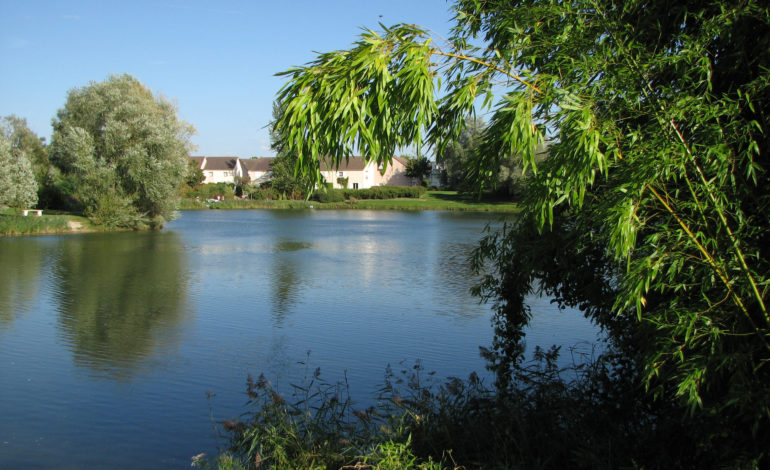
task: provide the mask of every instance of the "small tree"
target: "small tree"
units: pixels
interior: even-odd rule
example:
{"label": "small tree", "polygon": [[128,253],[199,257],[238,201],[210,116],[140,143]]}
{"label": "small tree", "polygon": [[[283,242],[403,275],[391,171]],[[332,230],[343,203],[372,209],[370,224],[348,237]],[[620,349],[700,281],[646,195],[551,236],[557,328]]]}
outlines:
{"label": "small tree", "polygon": [[37,202],[37,190],[38,186],[31,165],[24,152],[12,148],[11,144],[4,136],[0,135],[0,206],[5,205],[16,208],[33,207]]}
{"label": "small tree", "polygon": [[486,125],[482,118],[472,117],[467,117],[465,120],[465,128],[460,134],[457,141],[446,146],[443,151],[437,154],[437,162],[443,164],[445,173],[446,184],[450,189],[462,191],[471,191],[471,184],[466,179],[467,166],[473,163],[474,154],[481,143],[483,132]]}
{"label": "small tree", "polygon": [[48,152],[45,143],[45,138],[38,137],[28,126],[26,119],[14,115],[10,115],[3,118],[0,122],[0,131],[9,141],[13,149],[23,152],[31,164],[39,185],[43,183],[48,173],[50,164],[48,158]]}
{"label": "small tree", "polygon": [[275,128],[275,124],[280,120],[283,114],[283,109],[280,103],[276,101],[273,105],[273,120],[270,125],[271,148],[276,152],[276,156],[271,164],[270,169],[272,174],[271,187],[280,194],[292,198],[299,198],[307,195],[313,186],[311,178],[298,171],[298,158],[296,153],[287,152],[285,144],[284,134]]}
{"label": "small tree", "polygon": [[188,161],[187,172],[185,178],[185,184],[190,187],[193,188],[201,184],[205,179],[205,175],[203,171],[195,160],[191,159]]}
{"label": "small tree", "polygon": [[406,170],[406,176],[418,179],[422,185],[425,185],[425,178],[430,175],[432,166],[430,161],[425,157],[408,158]]}

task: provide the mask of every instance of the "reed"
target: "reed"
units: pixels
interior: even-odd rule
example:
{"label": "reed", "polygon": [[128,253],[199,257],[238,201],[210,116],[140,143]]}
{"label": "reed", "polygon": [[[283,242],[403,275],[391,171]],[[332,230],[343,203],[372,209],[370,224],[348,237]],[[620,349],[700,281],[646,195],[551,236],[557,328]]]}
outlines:
{"label": "reed", "polygon": [[68,217],[59,215],[29,216],[19,215],[7,212],[0,215],[0,235],[10,236],[17,235],[33,234],[62,233],[68,231]]}

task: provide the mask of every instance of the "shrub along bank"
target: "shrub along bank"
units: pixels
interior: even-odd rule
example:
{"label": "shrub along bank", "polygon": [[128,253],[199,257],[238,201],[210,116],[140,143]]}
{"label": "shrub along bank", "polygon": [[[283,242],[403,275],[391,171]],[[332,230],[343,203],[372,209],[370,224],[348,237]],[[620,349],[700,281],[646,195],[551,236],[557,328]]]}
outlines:
{"label": "shrub along bank", "polygon": [[354,209],[379,210],[448,210],[469,211],[514,212],[518,211],[518,205],[512,201],[486,197],[479,200],[470,196],[451,191],[426,191],[424,187],[390,187],[386,186],[360,190],[346,189],[330,189],[318,191],[311,200],[282,199],[281,194],[270,188],[262,188],[250,193],[248,199],[239,199],[224,195],[224,199],[216,200],[216,196],[226,194],[212,185],[201,185],[200,188],[186,192],[180,206],[180,210],[217,209]]}
{"label": "shrub along bank", "polygon": [[536,350],[532,361],[517,366],[514,383],[504,389],[487,387],[475,373],[466,379],[450,378],[440,382],[419,363],[386,370],[384,383],[374,404],[361,407],[351,400],[346,383],[324,383],[318,368],[300,384],[293,384],[289,395],[280,394],[264,376],[247,379],[246,393],[248,400],[245,412],[236,420],[221,420],[216,425],[227,443],[225,451],[217,457],[195,456],[192,464],[198,468],[235,469],[287,469],[366,470],[501,469],[732,468],[760,468],[759,464],[737,449],[731,454],[723,454],[724,448],[702,446],[707,429],[681,419],[681,407],[653,399],[627,377],[612,371],[619,356],[611,352],[591,361],[563,369],[557,366],[558,349]]}

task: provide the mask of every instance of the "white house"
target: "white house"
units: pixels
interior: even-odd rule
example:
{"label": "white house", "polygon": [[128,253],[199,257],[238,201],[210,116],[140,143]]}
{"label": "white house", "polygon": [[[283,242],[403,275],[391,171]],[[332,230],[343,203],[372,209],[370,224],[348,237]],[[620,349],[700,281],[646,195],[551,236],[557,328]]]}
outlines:
{"label": "white house", "polygon": [[342,160],[339,167],[335,169],[327,160],[321,160],[321,174],[328,183],[332,183],[334,188],[343,188],[342,184],[338,183],[338,178],[348,178],[347,187],[353,189],[364,189],[376,186],[411,186],[419,183],[414,179],[406,176],[406,169],[407,159],[403,157],[393,157],[392,161],[383,171],[383,165],[379,166],[373,162],[366,163],[362,157],[351,157]]}
{"label": "white house", "polygon": [[202,156],[192,156],[191,159],[196,162],[199,168],[203,171],[205,178],[203,183],[235,183],[235,178],[248,176],[250,181],[258,183],[269,179],[270,168],[273,158],[263,158],[241,159],[235,156],[216,157]]}
{"label": "white house", "polygon": [[259,183],[268,180],[270,177],[270,167],[273,161],[273,158],[268,158],[264,157],[262,158],[258,158],[244,159],[240,160],[240,168],[241,174],[238,176],[245,176],[247,175],[252,183]]}
{"label": "white house", "polygon": [[[367,164],[362,157],[351,157],[341,162],[340,166],[336,169],[325,160],[321,161],[321,173],[327,182],[331,182],[335,188],[344,187],[338,182],[338,178],[347,178],[347,187],[353,189],[364,189],[376,186],[412,186],[420,183],[417,180],[406,176],[407,158],[394,156],[391,163],[384,167],[371,162]],[[196,162],[203,172],[205,177],[203,183],[235,183],[235,178],[248,176],[251,183],[259,183],[270,179],[270,168],[273,158],[263,158],[241,159],[235,156],[212,157],[204,156],[194,156],[190,159]]]}
{"label": "white house", "polygon": [[232,156],[217,157],[199,156],[189,157],[198,163],[205,176],[203,183],[234,183],[234,178],[239,175],[242,171],[240,167],[238,157]]}

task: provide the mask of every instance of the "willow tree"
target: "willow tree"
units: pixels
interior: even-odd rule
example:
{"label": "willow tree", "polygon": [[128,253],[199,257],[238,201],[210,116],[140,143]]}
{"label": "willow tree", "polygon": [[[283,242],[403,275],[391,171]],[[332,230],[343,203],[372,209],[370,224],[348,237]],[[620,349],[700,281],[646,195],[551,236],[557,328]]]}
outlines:
{"label": "willow tree", "polygon": [[37,191],[38,187],[31,164],[25,153],[20,149],[15,147],[6,139],[4,135],[0,133],[0,207],[7,206],[18,208],[29,208],[35,205],[38,200]]}
{"label": "willow tree", "polygon": [[51,160],[71,182],[76,198],[86,215],[99,223],[116,226],[135,227],[147,224],[158,226],[171,217],[177,206],[179,189],[186,175],[191,136],[194,132],[192,126],[177,119],[175,106],[161,97],[157,97],[134,77],[122,75],[70,91],[65,106],[59,110],[53,122],[54,129],[51,145]]}
{"label": "willow tree", "polygon": [[[387,164],[398,147],[432,144],[439,152],[462,133],[468,116],[483,109],[489,120],[467,176],[480,190],[493,184],[502,160],[516,154],[523,168],[532,171],[521,222],[487,238],[476,259],[496,270],[481,286],[480,294],[496,302],[498,336],[493,366],[503,380],[521,358],[522,327],[530,320],[524,294],[538,289],[553,293],[564,305],[579,305],[607,330],[638,367],[639,379],[650,393],[684,405],[696,416],[721,416],[727,429],[742,429],[756,441],[769,438],[770,398],[769,227],[768,128],[770,116],[770,16],[766,2],[642,1],[458,0],[452,37],[444,44],[423,28],[403,24],[363,33],[350,49],[322,54],[312,63],[283,72],[288,81],[278,95],[285,112],[277,126],[288,150],[300,156],[298,167],[307,175],[319,175],[318,156],[326,156],[338,163],[355,151],[368,160]],[[536,147],[549,140],[549,159],[536,163]]]}

